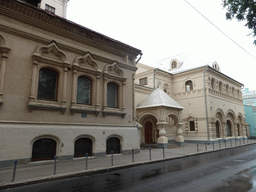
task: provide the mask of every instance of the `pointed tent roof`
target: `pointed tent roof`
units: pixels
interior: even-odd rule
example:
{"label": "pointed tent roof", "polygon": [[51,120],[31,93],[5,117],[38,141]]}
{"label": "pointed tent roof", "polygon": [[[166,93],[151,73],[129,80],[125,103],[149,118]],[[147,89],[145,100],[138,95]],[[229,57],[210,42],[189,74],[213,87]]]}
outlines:
{"label": "pointed tent roof", "polygon": [[157,107],[162,106],[175,108],[182,109],[184,108],[178,104],[178,103],[162,90],[159,88],[154,91],[140,103],[137,106],[137,108],[142,108]]}

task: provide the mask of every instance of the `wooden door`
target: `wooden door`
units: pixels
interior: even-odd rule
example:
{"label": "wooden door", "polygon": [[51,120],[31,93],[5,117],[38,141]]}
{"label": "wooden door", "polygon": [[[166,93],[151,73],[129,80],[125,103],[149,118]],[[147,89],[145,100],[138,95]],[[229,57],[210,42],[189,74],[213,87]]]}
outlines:
{"label": "wooden door", "polygon": [[145,124],[145,143],[152,143],[152,123],[149,121],[148,120]]}

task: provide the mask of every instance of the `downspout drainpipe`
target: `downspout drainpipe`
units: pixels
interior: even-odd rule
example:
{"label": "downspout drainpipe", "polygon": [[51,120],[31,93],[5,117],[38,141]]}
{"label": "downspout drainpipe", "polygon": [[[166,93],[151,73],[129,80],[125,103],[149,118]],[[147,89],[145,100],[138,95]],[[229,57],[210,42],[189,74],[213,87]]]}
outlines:
{"label": "downspout drainpipe", "polygon": [[153,80],[153,90],[155,90],[155,76],[157,72],[158,69],[156,69],[158,68],[154,69]]}
{"label": "downspout drainpipe", "polygon": [[207,64],[207,68],[203,73],[203,81],[204,91],[205,105],[206,120],[207,126],[207,141],[209,145],[210,136],[209,133],[209,124],[208,117],[207,102],[206,92],[205,81],[205,71],[206,73],[209,69],[209,67]]}
{"label": "downspout drainpipe", "polygon": [[136,62],[135,60],[135,64],[137,64],[139,62],[142,57],[143,53],[138,54],[140,55],[140,56]]}

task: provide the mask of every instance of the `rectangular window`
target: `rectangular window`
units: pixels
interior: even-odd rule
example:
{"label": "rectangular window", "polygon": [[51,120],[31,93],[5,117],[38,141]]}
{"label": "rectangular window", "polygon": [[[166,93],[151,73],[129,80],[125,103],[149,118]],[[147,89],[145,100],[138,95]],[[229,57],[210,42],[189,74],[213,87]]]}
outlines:
{"label": "rectangular window", "polygon": [[190,121],[190,131],[195,131],[195,125],[194,121]]}
{"label": "rectangular window", "polygon": [[139,79],[139,84],[142,85],[147,85],[148,84],[147,79],[147,77]]}
{"label": "rectangular window", "polygon": [[45,4],[45,10],[51,12],[51,13],[55,13],[55,8],[47,4]]}

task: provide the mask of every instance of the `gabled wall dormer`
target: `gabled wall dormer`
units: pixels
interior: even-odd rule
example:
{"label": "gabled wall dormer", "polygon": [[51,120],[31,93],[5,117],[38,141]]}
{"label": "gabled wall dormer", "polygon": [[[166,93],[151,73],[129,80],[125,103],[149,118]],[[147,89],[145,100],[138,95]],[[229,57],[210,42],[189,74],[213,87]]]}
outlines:
{"label": "gabled wall dormer", "polygon": [[170,63],[169,71],[176,70],[174,69],[179,69],[183,63],[183,62],[176,59],[172,59],[170,62]]}

